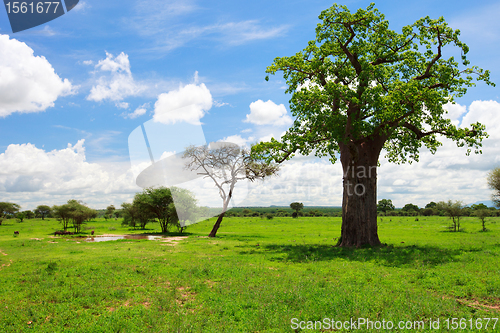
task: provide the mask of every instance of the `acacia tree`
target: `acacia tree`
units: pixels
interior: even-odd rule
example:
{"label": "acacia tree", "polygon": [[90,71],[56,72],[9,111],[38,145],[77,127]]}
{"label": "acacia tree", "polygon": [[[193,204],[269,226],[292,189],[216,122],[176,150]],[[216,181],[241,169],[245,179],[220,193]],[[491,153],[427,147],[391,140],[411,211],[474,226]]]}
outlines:
{"label": "acacia tree", "polygon": [[385,214],[388,210],[389,211],[395,210],[395,206],[393,204],[391,199],[383,199],[379,201],[378,202],[377,207],[377,211],[384,212]]}
{"label": "acacia tree", "polygon": [[5,202],[0,202],[0,218],[9,216],[10,217],[14,217],[16,213],[18,213],[20,210],[21,206],[15,203]]}
{"label": "acacia tree", "polygon": [[165,187],[159,187],[157,188],[145,188],[142,193],[137,193],[134,198],[133,205],[139,208],[140,214],[146,215],[149,213],[153,220],[156,218],[160,224],[162,232],[165,233],[169,232],[170,227],[175,226],[179,229],[179,222],[172,195],[171,190]]}
{"label": "acacia tree", "polygon": [[296,218],[298,215],[300,210],[303,209],[304,205],[302,204],[304,203],[294,202],[290,204],[290,208],[296,211],[292,214],[292,217]]}
{"label": "acacia tree", "polygon": [[488,184],[490,188],[491,189],[495,191],[493,195],[492,194],[492,198],[495,203],[497,207],[500,207],[500,167],[497,167],[488,173],[487,180]]}
{"label": "acacia tree", "polygon": [[115,205],[111,205],[107,207],[105,213],[105,217],[109,218],[113,218],[112,217],[116,209],[114,206]]}
{"label": "acacia tree", "polygon": [[438,209],[443,210],[452,220],[452,224],[450,230],[454,232],[460,231],[460,219],[464,214],[464,210],[465,206],[464,206],[463,202],[459,201],[452,202],[450,199],[447,203],[442,201],[437,203]]}
{"label": "acacia tree", "polygon": [[[290,109],[295,119],[294,124],[282,137],[253,147],[254,154],[281,163],[297,153],[308,155],[314,152],[317,157],[329,156],[331,162],[335,164],[339,155],[343,170],[342,228],[338,246],[379,245],[376,214],[377,210],[376,191],[377,167],[381,151],[385,150],[389,161],[399,163],[418,161],[420,149],[424,144],[433,154],[440,144],[439,135],[456,141],[458,146],[467,146],[467,155],[474,149],[478,154],[482,139],[486,137],[485,127],[477,122],[468,128],[456,127],[445,115],[444,105],[465,94],[468,87],[474,86],[473,75],[490,85],[489,72],[470,65],[466,55],[469,49],[459,38],[459,31],[451,29],[443,18],[433,19],[426,17],[404,27],[400,33],[389,29],[389,23],[373,4],[352,14],[346,7],[335,4],[318,17],[323,21],[316,27],[316,39],[309,42],[307,48],[293,56],[276,58],[266,72],[273,75],[281,70],[288,85],[286,92],[291,94]],[[454,58],[443,59],[443,49],[447,46],[456,46],[462,53],[462,69]]]}
{"label": "acacia tree", "polygon": [[51,213],[51,207],[46,205],[39,205],[34,211],[35,215],[37,216],[41,216],[42,220]]}
{"label": "acacia tree", "polygon": [[226,143],[214,144],[196,147],[192,146],[187,147],[182,158],[187,158],[186,168],[192,171],[198,171],[198,174],[211,178],[215,184],[223,201],[222,211],[212,229],[208,237],[215,237],[233,194],[234,188],[237,182],[246,179],[253,181],[274,175],[278,170],[278,166],[266,163],[257,159],[251,157],[249,151],[234,144]]}
{"label": "acacia tree", "polygon": [[485,226],[485,221],[487,217],[491,216],[491,212],[489,209],[479,208],[480,209],[476,209],[473,214],[475,216],[481,221],[482,225],[482,230],[483,232],[487,231],[487,230]]}

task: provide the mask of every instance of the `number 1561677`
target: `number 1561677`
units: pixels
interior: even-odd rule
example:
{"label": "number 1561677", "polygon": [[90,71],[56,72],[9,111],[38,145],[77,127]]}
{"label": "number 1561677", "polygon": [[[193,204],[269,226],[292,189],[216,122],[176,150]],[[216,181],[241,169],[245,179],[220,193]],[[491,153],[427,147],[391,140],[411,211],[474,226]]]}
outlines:
{"label": "number 1561677", "polygon": [[6,2],[5,4],[8,14],[17,14],[19,13],[24,14],[28,13],[33,14],[48,14],[52,9],[55,14],[60,3],[61,2],[29,2],[31,3],[23,2]]}

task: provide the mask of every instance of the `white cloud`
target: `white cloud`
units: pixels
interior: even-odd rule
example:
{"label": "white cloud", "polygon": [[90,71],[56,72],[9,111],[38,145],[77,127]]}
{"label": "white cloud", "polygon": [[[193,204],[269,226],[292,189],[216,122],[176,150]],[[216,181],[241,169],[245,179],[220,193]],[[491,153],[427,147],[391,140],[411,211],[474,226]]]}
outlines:
{"label": "white cloud", "polygon": [[115,103],[115,105],[117,108],[128,109],[129,107],[129,103],[123,102],[119,102]]}
{"label": "white cloud", "polygon": [[84,63],[82,64],[87,65],[93,65],[93,61],[91,60],[86,60],[82,62]]}
{"label": "white cloud", "polygon": [[381,158],[381,166],[378,173],[378,198],[391,198],[397,207],[401,207],[408,203],[413,203],[422,207],[431,201],[452,200],[461,200],[467,203],[472,203],[482,200],[489,200],[492,192],[487,188],[486,177],[487,172],[496,167],[500,166],[500,146],[497,142],[500,138],[500,103],[493,101],[473,101],[469,107],[457,104],[452,107],[446,106],[449,111],[449,116],[455,124],[458,118],[466,112],[460,125],[462,128],[478,121],[486,126],[489,137],[483,141],[482,154],[477,155],[473,153],[467,157],[465,153],[466,149],[457,147],[455,142],[441,136],[440,140],[443,144],[433,156],[427,149],[421,149],[420,162],[410,164],[398,165],[387,162],[385,158]]}
{"label": "white cloud", "polygon": [[165,153],[164,151],[160,157],[160,161],[161,160],[170,156],[172,156],[176,154],[176,151],[169,152],[165,151]]}
{"label": "white cloud", "polygon": [[228,142],[236,144],[241,147],[241,146],[245,146],[254,138],[249,138],[247,139],[243,138],[239,135],[234,135],[223,138],[222,140],[219,140],[219,142]]}
{"label": "white cloud", "polygon": [[107,73],[98,78],[96,84],[91,89],[90,93],[87,97],[88,100],[97,101],[110,100],[116,102],[121,101],[126,97],[138,95],[146,90],[146,86],[136,82],[133,78],[130,68],[130,64],[127,53],[121,53],[115,57],[106,51],[106,58],[100,61],[95,65],[96,73]]}
{"label": "white cloud", "polygon": [[147,108],[149,108],[149,103],[145,103],[137,108],[134,112],[130,113],[124,113],[121,115],[125,118],[134,119],[145,114],[147,112]]}
{"label": "white cloud", "polygon": [[199,84],[194,83],[184,86],[180,85],[179,89],[160,94],[154,108],[154,121],[166,124],[179,122],[183,121],[195,125],[200,124],[200,120],[212,106],[213,103],[212,96],[208,88],[203,83]]}
{"label": "white cloud", "polygon": [[[485,125],[490,136],[483,141],[483,154],[466,156],[466,149],[457,147],[455,142],[445,138],[439,138],[443,144],[433,156],[425,147],[421,149],[420,162],[400,165],[388,162],[382,151],[380,162],[381,166],[378,170],[378,200],[385,198],[392,200],[397,207],[402,207],[409,202],[423,207],[431,201],[452,200],[461,200],[468,204],[489,199],[492,192],[487,187],[486,178],[487,172],[500,165],[500,103],[493,101],[475,101],[468,107],[458,104],[449,109],[449,116],[454,122],[464,114],[461,126],[467,126],[478,121]],[[342,202],[342,168],[339,161],[334,165],[329,164],[326,158],[320,159],[298,156],[284,163],[279,177],[254,184],[247,200],[243,205],[286,205],[294,201],[300,201],[310,205],[325,205],[340,206]]]}
{"label": "white cloud", "polygon": [[134,179],[129,163],[116,163],[106,166],[86,161],[84,144],[85,140],[81,140],[75,145],[68,144],[67,148],[59,150],[46,151],[31,144],[10,144],[4,153],[0,154],[0,201],[7,200],[20,203],[24,208],[33,208],[38,204],[59,204],[71,199],[80,199],[92,205],[96,208],[102,208],[111,203],[118,204],[126,200],[130,200],[134,192],[141,190],[135,184]]}
{"label": "white cloud", "polygon": [[463,114],[467,112],[466,106],[463,106],[459,104],[455,103],[455,104],[448,103],[443,106],[443,107],[448,113],[445,117],[449,118],[456,127],[460,122],[460,119]]}
{"label": "white cloud", "polygon": [[62,80],[55,72],[52,66],[44,56],[34,56],[34,51],[24,43],[14,39],[9,39],[9,35],[0,35],[0,117],[5,117],[15,112],[25,113],[45,111],[48,107],[53,107],[55,102],[59,97],[74,93],[75,87],[66,79]]}
{"label": "white cloud", "polygon": [[278,126],[289,125],[293,123],[293,121],[290,116],[287,115],[287,110],[283,104],[278,105],[273,102],[269,99],[266,103],[260,99],[250,104],[250,114],[246,114],[246,119],[243,121],[259,125],[271,125]]}
{"label": "white cloud", "polygon": [[77,12],[84,12],[93,7],[87,3],[89,2],[85,1],[79,1],[78,5],[71,9]]}
{"label": "white cloud", "polygon": [[[202,9],[207,16],[206,8],[199,7],[193,0],[173,0],[167,1],[153,0],[146,3],[138,2],[133,10],[138,15],[126,19],[126,25],[134,29],[140,34],[155,39],[151,49],[156,52],[167,52],[185,45],[194,40],[205,39],[215,40],[223,46],[231,46],[243,44],[253,41],[274,38],[284,35],[289,28],[289,25],[267,26],[256,20],[249,20],[233,22],[225,22],[209,23],[205,25],[185,24],[185,17],[193,14]],[[193,17],[187,21],[197,22],[197,18]],[[183,24],[178,23],[184,18]]]}
{"label": "white cloud", "polygon": [[226,45],[240,45],[251,41],[274,38],[283,35],[288,30],[289,26],[287,25],[283,25],[276,27],[264,27],[256,20],[246,20],[248,21],[231,22],[209,25],[201,27],[191,27],[180,31],[179,36],[182,36],[186,40],[197,38],[210,35],[216,35],[220,42]]}

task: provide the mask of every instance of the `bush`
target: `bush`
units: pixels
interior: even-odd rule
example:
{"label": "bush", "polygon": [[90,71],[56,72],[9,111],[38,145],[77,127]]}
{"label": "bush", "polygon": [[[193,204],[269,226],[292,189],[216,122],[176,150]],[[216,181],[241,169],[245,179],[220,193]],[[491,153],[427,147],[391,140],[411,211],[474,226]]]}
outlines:
{"label": "bush", "polygon": [[[297,212],[293,212],[292,214],[292,218],[297,218],[298,217],[298,213]],[[1,225],[1,220],[0,223]]]}
{"label": "bush", "polygon": [[266,214],[266,218],[269,219],[269,220],[274,218],[274,215],[272,214]]}

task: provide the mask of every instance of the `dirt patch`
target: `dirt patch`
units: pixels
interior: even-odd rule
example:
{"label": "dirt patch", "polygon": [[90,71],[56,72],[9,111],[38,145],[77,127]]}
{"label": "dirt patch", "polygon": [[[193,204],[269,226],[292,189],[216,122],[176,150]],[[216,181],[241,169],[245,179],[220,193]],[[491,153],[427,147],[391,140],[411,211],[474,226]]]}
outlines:
{"label": "dirt patch", "polygon": [[216,282],[210,280],[206,280],[204,283],[210,288],[213,288],[216,284]]}
{"label": "dirt patch", "polygon": [[161,240],[162,243],[168,243],[166,244],[161,244],[163,245],[167,245],[174,246],[178,244],[178,242],[188,237],[186,236],[177,236],[175,237],[169,237]]}
{"label": "dirt patch", "polygon": [[7,264],[3,264],[2,263],[1,268],[8,267],[12,264],[12,260],[8,260],[11,261]]}
{"label": "dirt patch", "polygon": [[195,292],[190,291],[190,288],[188,287],[179,287],[175,289],[178,291],[179,291],[180,297],[177,297],[175,301],[181,307],[183,307],[185,304],[186,303],[194,300],[196,295]]}
{"label": "dirt patch", "polygon": [[500,305],[493,305],[483,304],[479,302],[476,300],[473,301],[461,299],[457,299],[455,300],[461,304],[477,309],[483,309],[485,308],[495,310],[497,311],[500,310]]}
{"label": "dirt patch", "polygon": [[45,238],[31,238],[31,240],[35,240],[40,241],[44,239]]}

